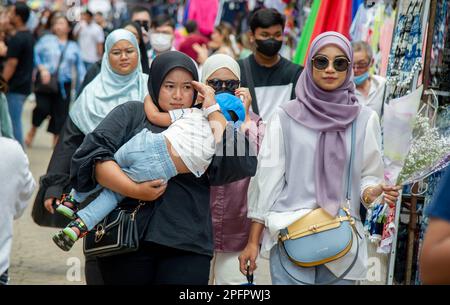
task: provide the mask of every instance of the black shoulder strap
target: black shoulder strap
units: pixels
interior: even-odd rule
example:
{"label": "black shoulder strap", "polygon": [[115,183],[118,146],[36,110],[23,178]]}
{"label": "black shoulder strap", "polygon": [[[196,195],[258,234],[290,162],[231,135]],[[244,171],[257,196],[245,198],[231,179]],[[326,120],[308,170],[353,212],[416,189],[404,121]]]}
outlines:
{"label": "black shoulder strap", "polygon": [[243,60],[244,68],[247,82],[248,86],[252,99],[252,109],[254,113],[259,115],[259,110],[256,96],[254,83],[251,70],[250,61],[250,56],[249,56]]}
{"label": "black shoulder strap", "polygon": [[63,49],[59,59],[58,65],[55,72],[56,76],[59,72],[59,69],[64,57],[65,52],[69,44],[69,41],[67,41]]}

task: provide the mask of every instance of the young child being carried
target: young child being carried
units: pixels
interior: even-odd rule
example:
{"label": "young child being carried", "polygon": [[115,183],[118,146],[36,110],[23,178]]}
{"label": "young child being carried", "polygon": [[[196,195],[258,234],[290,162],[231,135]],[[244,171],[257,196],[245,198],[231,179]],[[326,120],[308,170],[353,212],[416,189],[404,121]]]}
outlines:
{"label": "young child being carried", "polygon": [[[222,132],[214,133],[215,128],[225,128],[225,119],[221,111],[228,117],[229,110],[235,113],[239,121],[245,121],[245,113],[244,106],[237,97],[235,102],[230,103],[230,97],[221,98],[217,96],[217,105],[214,99],[205,99],[201,109],[195,108],[178,109],[169,111],[168,113],[160,112],[148,95],[144,102],[145,112],[150,122],[156,125],[169,128],[159,134],[153,133],[145,128],[124,144],[120,148],[114,155],[114,159],[126,174],[135,182],[141,182],[158,179],[166,181],[178,174],[191,173],[198,177],[202,176],[208,167],[215,152],[215,144],[221,140]],[[119,194],[98,185],[95,189],[87,193],[80,193],[73,189],[69,195],[63,197],[62,202],[56,207],[56,211],[73,220],[65,228],[54,235],[53,240],[58,247],[65,251],[69,251],[76,241],[83,237],[111,212],[124,197]],[[79,210],[79,203],[84,201],[90,194],[100,191],[99,195],[83,209]],[[196,88],[200,86],[193,82]]]}

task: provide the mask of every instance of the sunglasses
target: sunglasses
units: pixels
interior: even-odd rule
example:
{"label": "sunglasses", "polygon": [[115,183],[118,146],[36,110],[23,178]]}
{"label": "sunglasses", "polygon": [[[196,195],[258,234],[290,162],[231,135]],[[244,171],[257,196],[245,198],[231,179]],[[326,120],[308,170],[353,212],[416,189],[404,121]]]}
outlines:
{"label": "sunglasses", "polygon": [[[334,69],[338,72],[343,72],[348,70],[350,63],[351,63],[349,59],[345,57],[338,57],[334,59],[333,64]],[[329,67],[330,61],[326,56],[318,55],[319,56],[315,56],[312,60],[313,67],[317,69],[318,70],[324,70]]]}
{"label": "sunglasses", "polygon": [[225,84],[225,89],[226,89],[233,92],[237,89],[238,89],[240,85],[240,81],[238,80],[227,80],[213,79],[207,81],[208,85],[214,89],[216,91],[221,91]]}

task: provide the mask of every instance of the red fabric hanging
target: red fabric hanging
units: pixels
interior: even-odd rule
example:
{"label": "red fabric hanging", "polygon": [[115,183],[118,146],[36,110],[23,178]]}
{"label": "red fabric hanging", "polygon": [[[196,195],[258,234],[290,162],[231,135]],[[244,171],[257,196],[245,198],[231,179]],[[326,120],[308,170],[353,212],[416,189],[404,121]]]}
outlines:
{"label": "red fabric hanging", "polygon": [[320,34],[327,31],[334,31],[339,32],[344,35],[348,38],[350,38],[349,31],[351,25],[352,13],[352,0],[322,0],[321,7],[317,19],[315,28],[313,34],[313,39]]}
{"label": "red fabric hanging", "polygon": [[[352,18],[352,0],[322,0],[319,12],[317,17],[316,22],[310,43],[319,35],[324,32],[329,31],[335,31],[340,33],[344,35],[350,39],[349,31],[351,26]],[[306,55],[305,61],[307,57]]]}

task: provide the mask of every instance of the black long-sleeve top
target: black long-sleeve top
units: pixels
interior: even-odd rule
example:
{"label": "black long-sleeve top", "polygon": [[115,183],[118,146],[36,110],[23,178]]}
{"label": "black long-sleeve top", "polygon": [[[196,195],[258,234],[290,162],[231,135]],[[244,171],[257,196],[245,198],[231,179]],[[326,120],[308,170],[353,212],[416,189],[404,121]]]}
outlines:
{"label": "black long-sleeve top", "polygon": [[[137,218],[138,229],[142,240],[153,242],[175,248],[209,256],[213,256],[213,237],[210,207],[210,186],[230,183],[255,174],[257,163],[256,155],[251,148],[245,135],[236,129],[229,123],[222,142],[217,145],[216,153],[206,173],[198,179],[191,173],[178,175],[169,180],[167,188],[164,194],[156,200],[147,204],[138,211]],[[129,102],[118,106],[112,110],[93,132],[87,135],[82,144],[73,156],[71,167],[71,183],[77,191],[90,191],[97,183],[95,179],[95,161],[114,160],[114,153],[125,143],[144,128],[156,133],[165,130],[153,125],[148,121],[144,112],[143,102]],[[228,156],[224,152],[237,151],[238,143],[245,143],[245,152],[243,156],[236,155]],[[121,204],[138,203],[135,199],[125,198]]]}
{"label": "black long-sleeve top", "polygon": [[[61,215],[57,213],[53,215],[46,211],[43,205],[45,200],[51,197],[60,198],[63,193],[67,193],[72,189],[69,178],[71,159],[76,150],[81,144],[85,136],[83,132],[75,125],[69,115],[60,134],[59,140],[54,150],[49,164],[47,169],[47,173],[40,178],[40,186],[33,207],[32,216],[36,223],[43,226],[60,227],[64,227],[67,223],[67,219]],[[101,67],[101,61],[98,61],[88,70],[82,84],[77,93],[77,98],[85,87],[100,73]]]}
{"label": "black long-sleeve top", "polygon": [[40,177],[39,185],[39,189],[35,199],[32,214],[34,221],[40,225],[54,227],[64,227],[67,223],[67,218],[57,213],[51,215],[44,207],[44,201],[48,198],[52,197],[56,198],[60,198],[62,194],[70,191],[72,187],[69,179],[70,175],[70,165],[72,157],[76,150],[81,144],[85,136],[72,121],[70,117],[68,117],[59,137],[59,140],[54,150],[45,175]]}

